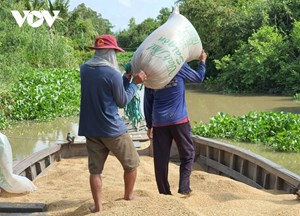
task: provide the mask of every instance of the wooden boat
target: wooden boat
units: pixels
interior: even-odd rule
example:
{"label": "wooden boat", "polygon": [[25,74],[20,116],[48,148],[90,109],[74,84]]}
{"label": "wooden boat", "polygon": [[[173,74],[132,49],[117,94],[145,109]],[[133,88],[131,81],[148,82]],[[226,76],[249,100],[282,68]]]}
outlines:
{"label": "wooden boat", "polygon": [[226,176],[251,186],[260,189],[273,189],[281,191],[285,193],[296,194],[299,198],[300,194],[300,176],[263,157],[241,148],[221,142],[197,136],[194,136],[193,138],[197,148],[197,157],[196,161],[201,164],[207,172]]}
{"label": "wooden boat", "polygon": [[[259,189],[274,189],[284,193],[295,194],[300,198],[300,176],[297,175],[269,160],[244,149],[229,144],[198,136],[192,136],[196,147],[196,157],[195,162],[200,164],[206,172],[217,174],[228,177]],[[33,180],[40,175],[44,174],[52,165],[61,160],[61,158],[69,158],[79,156],[86,156],[87,154],[85,142],[75,142],[71,140],[69,142],[58,144],[33,154],[29,157],[15,163],[13,169],[14,173],[20,175],[25,176],[31,180]],[[151,144],[145,148],[141,148],[137,147],[137,150],[140,155],[147,155],[152,156],[152,146]],[[132,135],[134,142],[145,141],[146,132],[142,131]],[[176,153],[176,145],[173,145],[171,152],[171,160],[178,160]]]}

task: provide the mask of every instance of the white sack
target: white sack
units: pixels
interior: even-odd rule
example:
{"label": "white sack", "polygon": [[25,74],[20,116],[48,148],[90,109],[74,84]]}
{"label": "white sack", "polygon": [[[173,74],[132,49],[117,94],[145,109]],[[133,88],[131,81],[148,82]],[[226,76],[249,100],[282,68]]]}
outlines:
{"label": "white sack", "polygon": [[32,181],[25,177],[13,174],[12,161],[12,151],[11,146],[7,138],[4,134],[0,133],[0,188],[1,188],[10,193],[21,193],[32,192],[37,189],[36,188]]}
{"label": "white sack", "polygon": [[145,86],[149,88],[158,89],[163,87],[170,82],[173,77],[177,74],[184,62],[188,62],[199,59],[200,54],[202,50],[202,44],[198,33],[188,19],[179,13],[178,7],[176,7],[166,22],[150,34],[137,49],[131,61],[133,75],[142,70],[147,74],[147,79],[144,83]]}

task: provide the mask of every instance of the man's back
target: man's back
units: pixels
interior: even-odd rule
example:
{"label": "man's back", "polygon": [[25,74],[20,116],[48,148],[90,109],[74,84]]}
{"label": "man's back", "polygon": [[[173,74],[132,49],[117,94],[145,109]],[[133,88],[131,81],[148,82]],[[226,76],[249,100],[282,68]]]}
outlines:
{"label": "man's back", "polygon": [[79,135],[91,137],[108,137],[117,136],[123,134],[127,129],[118,112],[118,105],[127,103],[126,94],[124,90],[122,77],[120,73],[112,67],[106,66],[102,66],[92,67],[85,64],[80,67],[81,79],[81,106],[79,126]]}

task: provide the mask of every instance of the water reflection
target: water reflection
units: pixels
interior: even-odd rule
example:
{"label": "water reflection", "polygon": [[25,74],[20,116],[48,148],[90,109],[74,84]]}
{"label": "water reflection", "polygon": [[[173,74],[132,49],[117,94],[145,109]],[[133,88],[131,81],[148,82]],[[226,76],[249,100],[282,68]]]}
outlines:
{"label": "water reflection", "polygon": [[[187,86],[186,98],[188,110],[192,125],[196,122],[202,121],[207,123],[211,117],[220,112],[228,113],[232,115],[243,115],[251,111],[286,111],[300,114],[300,104],[293,101],[291,97],[275,96],[234,96],[203,92],[204,91],[199,90],[199,86],[193,85]],[[19,160],[33,153],[48,147],[59,142],[65,142],[68,131],[75,136],[76,141],[80,141],[85,138],[77,136],[78,126],[78,117],[70,117],[68,118],[59,118],[54,121],[38,123],[28,122],[22,122],[15,126],[10,130],[1,131],[8,137],[11,144],[13,152],[13,160]],[[300,175],[299,165],[300,163],[300,154],[298,153],[289,154],[272,152],[259,145],[244,144],[242,147],[248,149],[265,157]]]}
{"label": "water reflection", "polygon": [[[1,132],[7,136],[11,145],[13,154],[13,160],[19,160],[32,154],[33,153],[41,150],[51,146],[56,143],[66,142],[66,137],[68,132],[76,136],[78,129],[78,117],[70,117],[68,118],[59,118],[54,121],[44,122],[38,122],[38,123],[30,121],[26,122],[21,122],[16,125],[11,129],[3,131]],[[81,137],[77,137],[77,139],[84,139]]]}

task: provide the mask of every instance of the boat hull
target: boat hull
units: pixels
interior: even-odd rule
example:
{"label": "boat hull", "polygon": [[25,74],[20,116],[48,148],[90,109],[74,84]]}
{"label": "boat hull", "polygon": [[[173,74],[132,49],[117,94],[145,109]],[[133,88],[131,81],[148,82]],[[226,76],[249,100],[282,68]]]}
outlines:
{"label": "boat hull", "polygon": [[[256,188],[270,190],[268,189],[277,190],[286,193],[300,195],[300,176],[297,175],[269,160],[244,149],[225,143],[210,139],[197,136],[193,136],[196,149],[196,153],[195,162],[200,164],[203,169],[208,172],[228,177]],[[38,152],[25,159],[14,164],[13,170],[15,174],[25,176],[31,180],[45,173],[52,165],[61,160],[61,158],[67,158],[87,156],[86,143],[83,142],[79,143],[73,142],[75,143],[65,143],[57,144],[51,147]],[[139,155],[144,155],[153,156],[152,146],[150,141],[150,145],[145,148],[137,149]],[[176,155],[171,153],[172,159],[180,159]],[[174,148],[172,148],[173,152],[174,153]]]}

